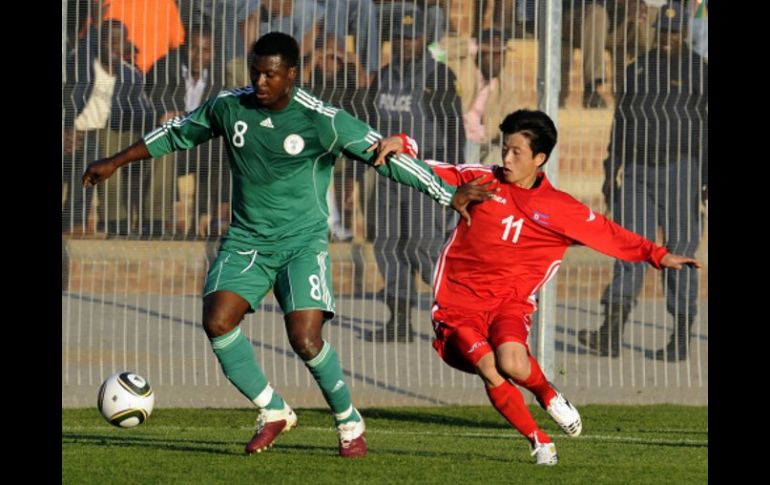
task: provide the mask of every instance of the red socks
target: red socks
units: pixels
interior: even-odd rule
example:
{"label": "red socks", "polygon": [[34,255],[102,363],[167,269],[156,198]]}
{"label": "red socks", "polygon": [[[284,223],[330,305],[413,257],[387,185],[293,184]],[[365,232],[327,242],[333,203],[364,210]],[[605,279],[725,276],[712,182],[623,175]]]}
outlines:
{"label": "red socks", "polygon": [[543,408],[545,408],[556,395],[556,393],[546,378],[534,357],[530,355],[529,357],[531,368],[531,372],[528,378],[523,381],[515,381],[515,382],[533,393]]}
{"label": "red socks", "polygon": [[531,415],[525,403],[521,393],[514,385],[507,381],[494,388],[485,387],[487,394],[492,404],[497,410],[511,425],[532,442],[534,442],[535,435],[540,443],[547,443],[551,442],[550,438],[540,430]]}

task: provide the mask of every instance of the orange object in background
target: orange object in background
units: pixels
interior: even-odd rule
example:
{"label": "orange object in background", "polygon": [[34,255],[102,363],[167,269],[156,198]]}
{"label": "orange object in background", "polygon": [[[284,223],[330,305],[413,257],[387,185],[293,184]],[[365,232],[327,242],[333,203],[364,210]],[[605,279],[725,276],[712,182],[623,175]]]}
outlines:
{"label": "orange object in background", "polygon": [[129,39],[137,49],[137,53],[134,64],[142,73],[147,73],[154,63],[160,58],[167,54],[169,50],[177,48],[184,43],[185,34],[178,6],[174,0],[105,0],[104,5],[104,11],[103,20],[115,19],[121,21],[127,28]]}

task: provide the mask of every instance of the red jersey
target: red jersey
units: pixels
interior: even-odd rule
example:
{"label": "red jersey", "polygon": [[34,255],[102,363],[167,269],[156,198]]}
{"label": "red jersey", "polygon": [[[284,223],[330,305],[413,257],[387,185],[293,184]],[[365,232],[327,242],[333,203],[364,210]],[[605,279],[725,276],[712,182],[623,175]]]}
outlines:
{"label": "red jersey", "polygon": [[543,173],[538,174],[539,182],[536,188],[526,189],[504,182],[502,167],[475,165],[453,165],[432,161],[426,161],[436,173],[451,185],[459,186],[481,175],[487,176],[482,181],[496,179],[500,191],[489,200],[471,205],[468,211],[472,219],[471,227],[462,218],[442,249],[434,276],[434,298],[439,306],[488,311],[496,308],[504,302],[521,303],[535,311],[535,293],[556,273],[567,248],[574,244],[581,244],[613,257],[630,261],[648,261],[659,270],[661,258],[669,251],[637,234],[627,230],[594,211],[568,194],[554,188]]}

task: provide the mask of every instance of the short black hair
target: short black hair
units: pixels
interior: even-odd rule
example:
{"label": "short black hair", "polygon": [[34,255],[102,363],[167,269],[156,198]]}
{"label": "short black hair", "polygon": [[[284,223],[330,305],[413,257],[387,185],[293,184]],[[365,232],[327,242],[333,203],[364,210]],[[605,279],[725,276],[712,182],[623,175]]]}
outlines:
{"label": "short black hair", "polygon": [[539,153],[544,153],[547,161],[557,141],[557,129],[551,118],[544,112],[537,110],[520,109],[506,116],[502,123],[498,126],[505,136],[516,133],[520,133],[528,139],[533,156]]}
{"label": "short black hair", "polygon": [[299,47],[297,42],[292,36],[278,32],[270,32],[260,37],[254,44],[250,57],[251,63],[258,56],[269,56],[280,55],[286,68],[296,67],[299,59]]}

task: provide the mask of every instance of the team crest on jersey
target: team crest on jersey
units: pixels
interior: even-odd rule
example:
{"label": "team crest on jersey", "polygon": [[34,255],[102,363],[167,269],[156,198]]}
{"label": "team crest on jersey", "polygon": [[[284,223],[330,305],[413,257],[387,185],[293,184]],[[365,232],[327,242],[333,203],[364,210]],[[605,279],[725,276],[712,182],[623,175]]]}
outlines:
{"label": "team crest on jersey", "polygon": [[550,217],[550,216],[539,211],[535,210],[533,214],[533,217],[534,221],[542,225],[548,226],[551,223],[547,220],[551,218]]}
{"label": "team crest on jersey", "polygon": [[290,134],[284,139],[283,146],[286,152],[291,155],[297,155],[304,149],[305,143],[302,137],[296,134]]}

